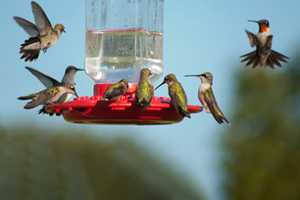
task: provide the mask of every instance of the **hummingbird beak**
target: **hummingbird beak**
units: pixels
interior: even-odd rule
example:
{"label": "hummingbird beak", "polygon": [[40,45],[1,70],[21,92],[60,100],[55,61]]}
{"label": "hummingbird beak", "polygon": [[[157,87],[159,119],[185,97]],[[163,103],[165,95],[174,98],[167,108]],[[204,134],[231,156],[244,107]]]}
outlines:
{"label": "hummingbird beak", "polygon": [[165,83],[166,82],[162,82],[160,85],[155,88],[155,91],[157,89]]}
{"label": "hummingbird beak", "polygon": [[75,90],[75,94],[73,94],[77,97],[79,97],[76,91]]}
{"label": "hummingbird beak", "polygon": [[200,75],[184,75],[184,77],[198,77]]}
{"label": "hummingbird beak", "polygon": [[84,71],[86,69],[78,69],[77,67],[77,71]]}
{"label": "hummingbird beak", "polygon": [[248,22],[253,22],[258,23],[258,21],[254,20],[248,20]]}

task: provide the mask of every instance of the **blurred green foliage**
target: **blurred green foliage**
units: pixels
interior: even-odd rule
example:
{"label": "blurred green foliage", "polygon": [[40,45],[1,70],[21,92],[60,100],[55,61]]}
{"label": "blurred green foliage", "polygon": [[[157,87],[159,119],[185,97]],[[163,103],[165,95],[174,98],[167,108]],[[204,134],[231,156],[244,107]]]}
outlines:
{"label": "blurred green foliage", "polygon": [[298,60],[293,60],[282,69],[278,68],[274,70],[268,69],[241,69],[237,76],[237,89],[236,100],[233,104],[233,116],[231,117],[232,127],[225,132],[222,144],[227,153],[223,160],[223,164],[226,174],[226,178],[223,184],[223,188],[229,199],[236,200],[293,200],[300,199],[300,66],[300,55]]}
{"label": "blurred green foliage", "polygon": [[131,140],[124,138],[117,139],[112,141],[104,140],[90,133],[71,130],[53,131],[27,126],[22,126],[15,128],[5,128],[0,125],[0,199],[13,199],[38,200],[49,199],[92,200],[96,199],[111,200],[146,200],[185,199],[194,200],[204,199],[199,189],[173,168],[159,159]]}

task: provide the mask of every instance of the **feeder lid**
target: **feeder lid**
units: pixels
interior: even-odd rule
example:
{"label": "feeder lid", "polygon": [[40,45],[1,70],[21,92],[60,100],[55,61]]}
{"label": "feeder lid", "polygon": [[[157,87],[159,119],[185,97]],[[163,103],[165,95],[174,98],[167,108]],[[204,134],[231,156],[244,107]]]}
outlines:
{"label": "feeder lid", "polygon": [[[138,84],[132,84],[130,83],[125,95],[122,95],[119,102],[113,99],[109,100],[101,99],[104,93],[111,83],[107,84],[96,84],[94,87],[94,96],[88,97],[89,96],[78,97],[71,101],[61,104],[52,105],[47,107],[47,112],[56,113],[61,113],[66,121],[74,123],[91,124],[117,124],[121,125],[124,124],[141,125],[168,124],[177,123],[183,120],[183,118],[175,109],[170,101],[170,98],[164,97],[153,97],[151,105],[146,110],[142,111],[136,106],[135,99],[135,91]],[[188,105],[189,113],[197,113],[202,111],[201,106]]]}

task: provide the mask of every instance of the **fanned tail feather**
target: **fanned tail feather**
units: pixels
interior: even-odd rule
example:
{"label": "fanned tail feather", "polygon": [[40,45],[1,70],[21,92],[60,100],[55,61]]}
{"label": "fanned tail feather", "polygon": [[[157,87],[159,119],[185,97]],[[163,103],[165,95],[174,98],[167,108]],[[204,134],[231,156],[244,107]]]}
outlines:
{"label": "fanned tail feather", "polygon": [[254,60],[255,62],[256,56],[256,52],[254,51],[255,52],[251,52],[245,55],[241,56],[242,57],[247,57],[240,62],[248,61],[246,64],[246,66],[248,66],[252,64],[253,64]]}
{"label": "fanned tail feather", "polygon": [[23,54],[20,59],[21,59],[25,58],[25,62],[29,61],[30,62],[31,62],[37,59],[39,55],[40,51],[39,49],[23,49],[25,48],[29,45],[34,44],[32,43],[40,42],[40,39],[37,37],[32,37],[27,40],[25,40],[24,44],[21,45],[20,52],[18,53]]}
{"label": "fanned tail feather", "polygon": [[256,68],[257,67],[265,67],[269,66],[270,68],[274,69],[274,65],[279,66],[277,67],[282,67],[281,63],[279,61],[287,63],[287,60],[285,59],[289,59],[289,58],[275,51],[271,50],[270,54],[266,60],[266,63],[261,63],[260,58],[256,51],[250,52],[239,57],[244,58],[241,62],[245,62],[248,61],[245,66],[246,67],[252,65],[252,69]]}
{"label": "fanned tail feather", "polygon": [[243,62],[248,61],[245,66],[247,67],[248,66],[252,65],[252,69],[254,69],[256,67],[261,67],[259,66],[260,60],[259,56],[258,56],[256,51],[252,51],[254,52],[251,52],[247,54],[240,56],[241,57],[246,57],[240,62]]}
{"label": "fanned tail feather", "polygon": [[271,55],[273,55],[279,60],[283,62],[287,63],[287,60],[284,59],[288,59],[290,58],[278,52],[272,50],[271,53]]}

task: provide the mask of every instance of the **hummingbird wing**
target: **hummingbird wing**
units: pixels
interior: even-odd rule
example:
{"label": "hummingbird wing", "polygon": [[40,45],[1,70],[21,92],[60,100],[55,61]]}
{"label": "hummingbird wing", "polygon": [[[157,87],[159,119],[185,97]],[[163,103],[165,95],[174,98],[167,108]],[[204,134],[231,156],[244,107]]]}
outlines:
{"label": "hummingbird wing", "polygon": [[247,34],[248,38],[250,42],[251,47],[254,47],[256,45],[257,41],[256,35],[246,30],[245,30]]}
{"label": "hummingbird wing", "polygon": [[218,106],[214,96],[213,92],[211,88],[210,88],[206,90],[204,97],[204,99],[212,114],[215,119],[219,124],[223,123],[223,120],[230,124]]}
{"label": "hummingbird wing", "polygon": [[43,104],[46,103],[47,99],[37,99],[39,100],[34,100],[30,102],[27,103],[24,107],[24,109],[31,109]]}
{"label": "hummingbird wing", "polygon": [[121,95],[125,93],[126,89],[122,83],[116,83],[118,84],[114,84],[108,87],[106,91],[103,96],[103,98],[105,98],[110,99]]}
{"label": "hummingbird wing", "polygon": [[41,36],[46,35],[48,31],[53,30],[52,26],[47,16],[43,10],[40,5],[33,1],[31,2],[32,8],[32,12],[33,12],[36,24],[37,27]]}
{"label": "hummingbird wing", "polygon": [[37,78],[38,78],[43,85],[48,88],[54,87],[62,85],[61,83],[51,77],[48,76],[34,69],[29,67],[24,67],[28,70]]}
{"label": "hummingbird wing", "polygon": [[135,96],[136,94],[136,102],[137,106],[143,110],[144,110],[151,104],[154,92],[153,89],[152,85],[147,82],[143,83],[139,83],[136,89]]}
{"label": "hummingbird wing", "polygon": [[39,94],[37,93],[33,93],[35,94],[32,94],[24,96],[18,97],[19,100],[25,100],[32,99],[36,99],[37,98]]}
{"label": "hummingbird wing", "polygon": [[281,61],[287,63],[287,60],[285,59],[289,59],[289,58],[273,50],[271,50],[272,42],[272,40],[273,36],[271,35],[267,37],[266,45],[265,46],[266,50],[270,52],[270,53],[266,61],[268,67],[269,65],[273,70],[274,66],[275,65],[276,65],[280,67],[282,67],[281,63],[278,61]]}
{"label": "hummingbird wing", "polygon": [[20,97],[17,99],[24,100],[29,99],[33,99],[32,101],[27,103],[24,107],[26,109],[31,109],[43,104],[44,105],[48,105],[53,103],[57,100],[59,93],[59,89],[56,87],[51,87],[53,88],[49,88],[37,93],[21,97]]}
{"label": "hummingbird wing", "polygon": [[187,97],[185,92],[180,83],[173,83],[173,84],[169,86],[169,95],[171,98],[172,103],[175,108],[179,113],[180,114],[184,117],[186,116],[186,117],[190,118],[190,114],[188,108]]}
{"label": "hummingbird wing", "polygon": [[20,26],[24,29],[26,33],[30,35],[31,37],[35,37],[39,35],[39,33],[38,29],[35,24],[32,23],[27,20],[24,19],[19,17],[13,17],[13,18],[19,26]]}

